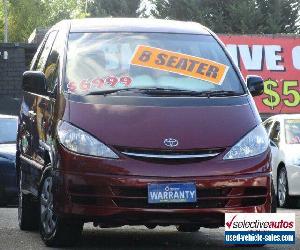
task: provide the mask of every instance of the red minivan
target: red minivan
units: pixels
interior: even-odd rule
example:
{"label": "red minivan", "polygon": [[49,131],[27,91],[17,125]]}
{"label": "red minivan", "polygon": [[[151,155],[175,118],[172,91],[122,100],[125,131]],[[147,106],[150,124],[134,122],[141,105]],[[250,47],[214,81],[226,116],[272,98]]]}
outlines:
{"label": "red minivan", "polygon": [[19,187],[19,225],[22,230],[36,229],[39,225],[42,238],[47,245],[69,245],[78,240],[85,222],[93,222],[95,226],[108,227],[127,225],[144,225],[148,227],[175,225],[179,232],[196,232],[201,227],[215,228],[224,226],[224,213],[229,212],[274,212],[276,207],[272,199],[272,185],[269,141],[252,97],[263,93],[263,80],[256,76],[249,76],[246,83],[220,40],[208,29],[196,23],[164,20],[107,18],[102,19],[63,20],[48,31],[32,62],[31,69],[23,74],[23,86],[24,92],[19,121],[16,164]]}

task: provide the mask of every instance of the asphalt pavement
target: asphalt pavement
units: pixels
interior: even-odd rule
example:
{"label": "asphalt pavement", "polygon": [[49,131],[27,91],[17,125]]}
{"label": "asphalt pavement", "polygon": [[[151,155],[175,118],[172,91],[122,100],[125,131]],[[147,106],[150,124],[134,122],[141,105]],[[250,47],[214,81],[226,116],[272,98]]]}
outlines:
{"label": "asphalt pavement", "polygon": [[[181,233],[176,231],[175,227],[158,227],[154,230],[150,230],[143,226],[135,227],[131,227],[125,226],[120,228],[106,229],[96,228],[90,223],[84,225],[83,237],[77,246],[69,249],[84,249],[127,250],[131,249],[152,250],[168,249],[172,250],[193,249],[233,249],[237,250],[241,248],[224,245],[224,228],[216,229],[201,229],[196,233]],[[7,250],[31,249],[29,250],[54,249],[45,246],[41,240],[38,232],[27,232],[19,230],[17,220],[17,208],[0,208],[0,249]],[[300,221],[300,209],[281,209],[277,212],[296,212],[296,245],[268,245],[262,248],[256,249],[278,250],[287,249],[300,249],[300,233],[299,229]],[[255,249],[257,248],[244,248],[241,249]]]}

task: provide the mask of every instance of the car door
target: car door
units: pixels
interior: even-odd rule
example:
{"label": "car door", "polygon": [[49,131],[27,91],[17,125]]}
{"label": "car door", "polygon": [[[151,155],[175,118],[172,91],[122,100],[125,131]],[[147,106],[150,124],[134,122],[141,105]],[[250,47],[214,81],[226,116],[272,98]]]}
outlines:
{"label": "car door", "polygon": [[279,121],[275,121],[271,129],[270,128],[270,132],[269,136],[271,145],[272,157],[272,162],[273,172],[272,170],[273,175],[273,179],[275,187],[275,190],[277,190],[277,171],[281,158],[279,147],[280,143],[280,123]]}
{"label": "car door", "polygon": [[61,48],[64,39],[59,35],[62,35],[58,33],[55,40],[48,57],[43,71],[45,75],[46,81],[46,85],[48,96],[48,98],[42,98],[40,101],[39,108],[41,116],[41,128],[39,141],[40,147],[43,151],[45,157],[43,163],[45,165],[49,164],[51,159],[54,145],[54,136],[55,130],[54,128],[56,119],[55,119],[58,112],[56,112],[57,106],[56,100],[59,83],[59,52]]}
{"label": "car door", "polygon": [[[48,96],[42,96],[34,93],[24,92],[24,99],[22,105],[22,112],[25,116],[22,118],[23,130],[22,135],[25,139],[21,139],[21,155],[23,155],[22,174],[22,181],[25,189],[37,196],[38,190],[38,186],[42,170],[44,163],[43,150],[40,146],[40,139],[43,135],[42,134],[42,128],[43,124],[41,107],[44,105],[47,105]],[[32,71],[43,71],[48,56],[52,47],[57,31],[52,31],[47,34],[45,39],[31,68]]]}

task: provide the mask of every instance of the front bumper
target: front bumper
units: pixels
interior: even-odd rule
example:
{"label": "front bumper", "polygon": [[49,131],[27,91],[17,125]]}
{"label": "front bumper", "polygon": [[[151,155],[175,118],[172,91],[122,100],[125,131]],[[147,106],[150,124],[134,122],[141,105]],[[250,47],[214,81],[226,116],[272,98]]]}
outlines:
{"label": "front bumper", "polygon": [[[97,222],[101,224],[118,225],[136,225],[155,224],[159,225],[194,224],[210,227],[224,226],[224,213],[229,212],[247,212],[251,213],[262,212],[266,213],[271,211],[271,197],[270,193],[271,179],[271,173],[262,173],[234,176],[168,178],[117,175],[91,174],[87,173],[83,174],[69,172],[57,171],[54,173],[55,179],[55,209],[58,214],[65,217],[75,216],[87,222],[90,221]],[[147,187],[148,183],[169,183],[172,182],[195,182],[197,187],[197,203],[191,204],[163,204],[155,205],[147,203]]]}
{"label": "front bumper", "polygon": [[[144,225],[151,224],[162,225],[197,224],[208,227],[224,226],[224,213],[229,212],[271,212],[271,165],[270,150],[259,156],[240,160],[224,161],[222,154],[210,160],[180,164],[167,164],[155,162],[148,162],[131,158],[123,155],[117,160],[102,159],[78,154],[69,151],[63,147],[59,146],[59,159],[56,168],[53,173],[54,179],[54,208],[56,213],[63,217],[76,217],[86,222],[95,222],[106,225]],[[170,183],[195,182],[197,189],[197,203],[148,204],[148,183]]]}
{"label": "front bumper", "polygon": [[289,195],[294,196],[300,196],[300,181],[299,183],[300,175],[300,166],[289,164],[287,165],[286,166],[288,180],[289,190]]}

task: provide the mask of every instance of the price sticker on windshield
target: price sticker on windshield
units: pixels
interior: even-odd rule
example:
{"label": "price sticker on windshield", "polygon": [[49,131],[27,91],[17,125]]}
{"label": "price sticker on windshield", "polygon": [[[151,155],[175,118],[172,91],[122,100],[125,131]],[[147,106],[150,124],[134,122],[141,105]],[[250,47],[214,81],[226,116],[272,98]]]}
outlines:
{"label": "price sticker on windshield", "polygon": [[203,80],[220,86],[223,82],[227,73],[229,67],[223,64],[207,59],[199,57],[192,56],[185,54],[170,51],[152,47],[143,45],[138,45],[132,58],[131,59],[131,64],[133,65],[176,73],[181,75]]}

